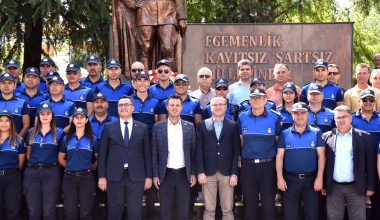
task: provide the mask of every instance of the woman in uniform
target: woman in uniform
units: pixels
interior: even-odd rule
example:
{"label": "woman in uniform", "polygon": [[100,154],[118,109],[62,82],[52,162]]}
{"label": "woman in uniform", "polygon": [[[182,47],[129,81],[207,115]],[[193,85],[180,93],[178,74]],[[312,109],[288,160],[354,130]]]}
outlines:
{"label": "woman in uniform", "polygon": [[13,120],[10,112],[6,110],[2,110],[0,113],[0,142],[1,146],[0,151],[0,202],[0,209],[5,208],[5,214],[4,219],[13,220],[20,220],[20,214],[22,190],[22,178],[20,173],[25,161],[25,152],[26,154],[25,144],[22,138],[17,134]]}
{"label": "woman in uniform", "polygon": [[282,125],[281,129],[283,130],[293,125],[293,119],[291,113],[290,114],[293,104],[298,102],[299,98],[294,83],[290,82],[288,82],[284,84],[282,92],[282,106],[278,107],[277,110],[281,115],[282,117]]}
{"label": "woman in uniform", "polygon": [[61,174],[60,169],[58,166],[58,158],[59,144],[64,134],[62,130],[56,127],[52,106],[48,102],[43,102],[39,105],[37,119],[35,126],[29,130],[27,141],[27,166],[24,175],[24,190],[28,211],[29,220],[38,220],[42,219],[47,220],[55,220],[56,218],[55,212],[59,194]]}
{"label": "woman in uniform", "polygon": [[[59,154],[59,162],[65,169],[65,174],[63,178],[64,207],[65,211],[66,219],[71,220],[79,219],[84,220],[92,220],[92,209],[94,202],[95,188],[95,176],[93,172],[96,168],[97,146],[97,139],[93,134],[88,118],[87,112],[82,108],[77,108],[73,115],[73,119],[70,125],[69,132],[64,138]],[[80,209],[79,218],[77,210],[78,200],[77,198],[79,198]]]}

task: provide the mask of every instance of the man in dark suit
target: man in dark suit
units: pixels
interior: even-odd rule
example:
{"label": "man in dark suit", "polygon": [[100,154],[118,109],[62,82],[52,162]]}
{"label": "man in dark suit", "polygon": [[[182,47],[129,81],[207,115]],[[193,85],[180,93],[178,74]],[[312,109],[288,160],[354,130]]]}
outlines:
{"label": "man in dark suit", "polygon": [[345,203],[347,203],[348,217],[355,220],[366,219],[366,196],[370,196],[374,193],[375,183],[375,158],[372,146],[370,135],[364,131],[351,127],[352,117],[350,107],[341,105],[334,109],[334,117],[337,129],[324,133],[323,138],[326,144],[325,190],[321,193],[327,195],[327,211],[328,219],[335,220],[343,219],[344,215]]}
{"label": "man in dark suit", "polygon": [[144,190],[149,189],[152,185],[152,169],[150,144],[148,127],[144,124],[133,119],[132,115],[134,108],[132,99],[128,96],[120,96],[117,106],[120,119],[106,124],[103,130],[100,142],[99,156],[98,161],[98,182],[99,188],[103,191],[107,191],[108,220],[121,220],[124,207],[124,198],[126,197],[128,215],[128,219],[142,219],[142,203]]}
{"label": "man in dark suit", "polygon": [[177,95],[171,95],[167,101],[168,119],[158,122],[153,126],[152,137],[152,142],[153,182],[156,188],[159,189],[160,205],[160,219],[165,220],[172,219],[172,209],[175,202],[178,214],[177,219],[189,219],[190,187],[194,186],[196,182],[194,163],[194,152],[196,137],[194,126],[193,124],[184,120],[181,120],[180,115],[183,105],[181,97]]}
{"label": "man in dark suit", "polygon": [[212,117],[201,122],[197,129],[196,160],[196,171],[199,183],[202,184],[202,190],[204,194],[205,202],[205,208],[203,216],[203,220],[208,220],[215,219],[216,198],[217,192],[219,189],[220,203],[224,220],[234,220],[233,210],[233,202],[234,188],[237,184],[237,178],[238,168],[237,163],[239,152],[240,143],[239,134],[239,130],[237,124],[233,121],[224,117],[227,109],[227,100],[222,97],[213,97],[210,102]]}

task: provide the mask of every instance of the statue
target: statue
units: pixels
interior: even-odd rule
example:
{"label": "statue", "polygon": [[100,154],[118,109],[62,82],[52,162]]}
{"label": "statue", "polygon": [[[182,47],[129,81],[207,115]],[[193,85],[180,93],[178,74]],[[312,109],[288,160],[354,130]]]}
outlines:
{"label": "statue", "polygon": [[142,62],[147,70],[154,68],[155,64],[158,60],[163,58],[167,59],[173,63],[173,70],[177,71],[182,69],[182,39],[185,34],[187,26],[186,8],[186,4],[185,0],[113,0],[112,28],[111,47],[111,55],[120,60],[123,66],[124,73],[127,78],[130,78],[130,67],[133,62],[138,60]]}

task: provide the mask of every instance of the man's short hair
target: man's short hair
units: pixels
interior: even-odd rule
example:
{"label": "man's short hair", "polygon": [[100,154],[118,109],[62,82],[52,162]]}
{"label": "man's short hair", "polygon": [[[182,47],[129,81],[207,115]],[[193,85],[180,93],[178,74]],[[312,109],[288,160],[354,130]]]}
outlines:
{"label": "man's short hair", "polygon": [[134,104],[134,103],[131,97],[127,95],[123,95],[119,97],[118,102],[118,104],[120,100],[123,99],[129,99],[131,102],[133,106]]}
{"label": "man's short hair", "polygon": [[239,61],[237,65],[237,68],[240,69],[242,65],[250,65],[248,66],[252,67],[252,62],[250,60],[246,59],[243,59]]}
{"label": "man's short hair", "polygon": [[199,77],[200,74],[204,72],[209,72],[211,76],[213,75],[212,71],[207,67],[203,67],[199,69],[197,73],[197,77]]}
{"label": "man's short hair", "polygon": [[357,64],[355,69],[355,73],[357,73],[359,69],[363,68],[367,68],[368,73],[372,73],[371,72],[369,65],[365,63],[359,63],[361,64]]}
{"label": "man's short hair", "polygon": [[341,106],[337,106],[335,109],[334,107],[334,114],[335,116],[336,112],[347,112],[350,116],[352,112],[351,113],[351,108],[345,105],[340,105]]}
{"label": "man's short hair", "polygon": [[280,67],[285,67],[289,72],[289,68],[287,64],[280,63],[276,63],[278,64],[275,64],[274,68],[273,71],[274,69],[273,74],[275,75]]}
{"label": "man's short hair", "polygon": [[180,100],[181,104],[182,105],[183,105],[183,101],[181,97],[182,96],[180,96],[176,94],[172,94],[174,95],[170,95],[167,100],[167,103],[166,104],[168,105],[170,100],[172,99],[176,99]]}
{"label": "man's short hair", "polygon": [[328,67],[328,68],[331,67],[339,69],[337,70],[340,71],[339,68],[339,66],[337,64],[331,63],[333,64],[329,64]]}

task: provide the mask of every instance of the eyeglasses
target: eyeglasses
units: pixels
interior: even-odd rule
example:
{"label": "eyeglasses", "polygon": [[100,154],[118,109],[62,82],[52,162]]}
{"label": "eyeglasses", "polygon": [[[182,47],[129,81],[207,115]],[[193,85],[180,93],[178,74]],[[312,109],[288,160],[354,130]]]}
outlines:
{"label": "eyeglasses", "polygon": [[176,86],[188,86],[189,84],[189,82],[178,82],[178,81],[173,84]]}
{"label": "eyeglasses", "polygon": [[329,72],[328,75],[335,75],[333,76],[339,75],[339,72]]}
{"label": "eyeglasses", "polygon": [[367,99],[363,98],[365,99],[362,99],[362,102],[366,103],[367,102],[371,103],[375,102],[375,99],[371,98]]}
{"label": "eyeglasses", "polygon": [[70,75],[77,75],[78,73],[79,72],[70,71],[65,74]]}
{"label": "eyeglasses", "polygon": [[211,75],[199,75],[198,77],[202,79],[205,78],[207,79],[211,77]]}
{"label": "eyeglasses", "polygon": [[349,115],[343,115],[345,116],[335,117],[335,120],[343,120],[351,116]]}
{"label": "eyeglasses", "polygon": [[131,72],[135,73],[136,72],[140,72],[144,70],[142,69],[131,69]]}
{"label": "eyeglasses", "polygon": [[228,87],[219,87],[214,89],[216,89],[216,90],[220,91],[224,91],[228,90]]}
{"label": "eyeglasses", "polygon": [[117,105],[120,109],[121,108],[130,107],[134,105],[130,103],[129,103],[121,103]]}
{"label": "eyeglasses", "polygon": [[215,107],[221,107],[227,105],[224,103],[216,103],[218,104],[213,104],[210,106]]}
{"label": "eyeglasses", "polygon": [[162,74],[164,72],[166,74],[170,73],[169,72],[169,70],[165,69],[166,70],[158,69],[157,73],[158,72],[160,74]]}

